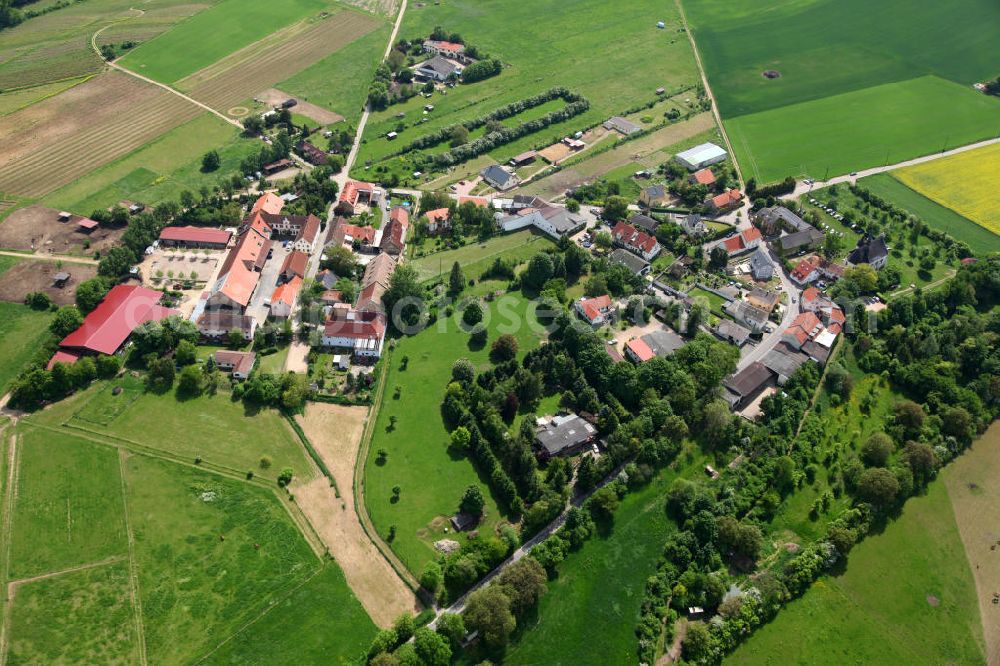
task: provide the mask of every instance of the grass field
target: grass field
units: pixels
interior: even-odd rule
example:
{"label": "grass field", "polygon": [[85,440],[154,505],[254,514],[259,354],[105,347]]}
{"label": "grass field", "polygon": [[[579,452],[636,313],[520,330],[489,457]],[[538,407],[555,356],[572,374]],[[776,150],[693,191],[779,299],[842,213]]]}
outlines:
{"label": "grass field", "polygon": [[502,256],[506,259],[526,260],[538,252],[554,245],[547,237],[527,230],[495,237],[482,242],[474,242],[457,249],[440,251],[413,259],[409,262],[416,270],[421,280],[428,280],[436,277],[440,274],[447,276],[454,262],[459,262],[467,278],[478,278],[493,262],[496,256]]}
{"label": "grass field", "polygon": [[[690,0],[683,3],[714,93],[744,173],[769,182],[790,175],[831,176],[929,153],[997,135],[996,119],[1000,104],[972,90],[971,83],[994,77],[1000,69],[1000,53],[987,47],[1000,25],[1000,7],[990,0],[962,0],[912,13],[906,0],[869,3],[862,0],[772,0],[764,6],[751,0]],[[778,71],[779,78],[765,78],[764,71]]]}
{"label": "grass field", "polygon": [[[383,137],[400,122],[395,115],[403,111],[407,127],[399,136],[403,142],[450,124],[478,117],[502,105],[531,96],[555,86],[563,86],[588,98],[592,104],[588,112],[492,151],[490,156],[501,162],[526,149],[547,143],[654,99],[658,86],[672,90],[696,84],[697,72],[688,41],[679,32],[679,15],[671,4],[654,6],[637,0],[624,0],[613,5],[597,0],[578,0],[568,12],[565,4],[552,0],[540,0],[529,3],[512,3],[501,0],[455,0],[447,3],[410,6],[405,16],[399,37],[411,39],[426,37],[436,25],[461,34],[466,41],[507,64],[502,74],[489,80],[449,90],[447,96],[436,94],[430,101],[419,97],[371,115],[359,159],[358,177],[362,177],[365,160],[377,160],[399,146],[390,146]],[[413,121],[423,118],[421,109],[429,101],[436,106],[428,121],[414,130]],[[403,176],[410,177],[404,166],[391,159],[383,165]],[[656,21],[666,21],[668,30],[656,30]]]}
{"label": "grass field", "polygon": [[351,664],[365,653],[377,629],[353,596],[344,579],[344,575],[335,564],[329,563],[317,574],[287,596],[282,598],[262,616],[236,634],[216,651],[206,657],[203,664],[261,664],[318,663]]}
{"label": "grass field", "polygon": [[[482,479],[465,455],[452,455],[448,449],[449,436],[439,412],[443,391],[451,377],[451,366],[456,359],[466,357],[479,367],[487,366],[489,346],[475,351],[468,349],[469,335],[459,329],[454,319],[443,318],[417,335],[400,339],[392,356],[386,382],[386,392],[375,425],[364,477],[365,502],[372,520],[380,534],[385,538],[391,525],[397,525],[397,535],[391,546],[410,569],[419,575],[425,564],[434,558],[433,541],[445,537],[442,529],[446,523],[435,519],[453,515],[464,490],[470,484],[480,484],[487,498],[486,518],[480,530],[487,534],[501,519],[486,478]],[[526,324],[531,303],[516,293],[510,295],[514,307],[506,300],[490,303],[489,328],[491,341],[501,332],[511,332],[519,338],[521,353],[536,346],[540,336]],[[395,503],[390,502],[394,485],[401,486],[401,499]],[[377,464],[378,450],[384,448],[388,452],[387,463]],[[400,370],[400,358],[409,357],[408,369]],[[399,418],[393,431],[387,430],[392,416]],[[395,400],[392,396],[397,386],[401,388],[401,399]],[[509,325],[514,318],[520,322],[519,326]]]}
{"label": "grass field", "polygon": [[1000,101],[939,77],[925,76],[900,82],[895,82],[724,120],[740,164],[746,175],[765,181],[779,180],[789,175],[822,179],[860,169],[890,164],[996,136],[999,130]]}
{"label": "grass field", "polygon": [[[252,471],[267,478],[275,478],[285,466],[292,468],[296,476],[305,479],[312,478],[313,470],[290,428],[276,411],[268,409],[252,414],[241,404],[222,394],[181,401],[172,392],[164,395],[145,393],[105,426],[88,420],[89,411],[70,421],[72,425],[91,431],[116,437],[190,460],[200,457],[207,463],[219,465],[240,473]],[[104,391],[94,393],[94,400],[130,400],[127,392],[115,397]],[[271,466],[267,470],[259,468],[259,461],[264,456],[271,458]]]}
{"label": "grass field", "polygon": [[[921,12],[910,12],[911,5],[905,0],[885,0],[876,4],[860,0],[770,0],[763,4],[752,0],[687,0],[683,3],[723,118],[730,118],[928,74],[932,74],[967,86],[995,75],[1000,66],[1000,54],[988,47],[1000,25],[1000,7],[990,0],[965,0],[923,7]],[[766,70],[779,70],[781,78],[767,79],[761,75]],[[847,117],[843,126],[852,126]]]}
{"label": "grass field", "polygon": [[328,108],[343,116],[349,125],[356,125],[362,113],[368,90],[370,76],[384,51],[392,27],[387,24],[361,37],[315,64],[275,86],[308,102]]}
{"label": "grass field", "polygon": [[36,429],[22,429],[19,443],[20,469],[13,519],[10,574],[14,580],[88,564],[126,553],[126,538],[118,457],[116,449],[88,442],[78,437]]}
{"label": "grass field", "polygon": [[151,663],[187,663],[217,644],[263,612],[269,604],[307,579],[321,564],[270,491],[216,475],[143,456],[130,456],[125,464],[130,522],[135,534],[135,556],[138,569],[147,649]]}
{"label": "grass field", "polygon": [[281,3],[268,2],[264,0],[223,0],[212,7],[201,12],[155,39],[138,47],[121,59],[121,64],[146,76],[165,83],[172,83],[201,69],[280,28],[311,15],[317,14],[328,6],[327,0],[287,0]]}
{"label": "grass field", "polygon": [[[237,129],[211,114],[204,113],[193,120],[171,130],[149,143],[105,166],[90,172],[45,197],[42,202],[55,208],[71,210],[86,215],[95,209],[107,207],[125,199],[153,204],[168,200],[177,201],[181,192],[186,189],[196,194],[201,186],[213,187],[219,180],[237,171],[243,158],[259,149],[259,144],[249,139],[241,138]],[[201,157],[212,148],[219,152],[221,164],[217,171],[208,174],[201,172]]]}
{"label": "grass field", "polygon": [[897,171],[893,174],[903,183],[922,195],[947,208],[955,211],[994,234],[994,239],[1000,240],[1000,204],[996,193],[1000,185],[1000,143],[922,164],[911,166]]}
{"label": "grass field", "polygon": [[[48,327],[53,313],[35,311],[24,305],[0,301],[0,390],[5,389],[9,384],[44,345],[49,336]],[[6,257],[0,263],[0,272],[14,261]]]}
{"label": "grass field", "polygon": [[[931,199],[901,182],[901,172],[906,169],[888,174],[880,174],[862,179],[859,184],[881,197],[918,216],[931,227],[943,231],[957,240],[965,242],[975,253],[1000,251],[1000,235],[997,234]],[[990,171],[980,170],[975,177],[978,182],[990,177]],[[967,188],[966,183],[960,183],[960,187]]]}
{"label": "grass field", "polygon": [[17,586],[11,617],[8,663],[15,664],[133,664],[140,663],[133,613],[129,595],[128,566],[125,561],[65,574]]}
{"label": "grass field", "polygon": [[890,524],[882,534],[872,535],[852,550],[845,574],[820,578],[805,595],[782,610],[774,621],[763,627],[729,657],[728,664],[949,663],[984,663],[983,642],[973,581],[945,486],[938,481],[932,483],[926,495],[909,500],[901,517]]}
{"label": "grass field", "polygon": [[[537,622],[529,626],[509,650],[505,664],[617,664],[634,663],[636,655],[635,627],[637,623],[646,578],[654,573],[666,536],[674,527],[665,512],[664,496],[676,473],[663,473],[646,487],[625,497],[615,515],[613,529],[610,534],[599,534],[561,564],[557,578],[549,583],[548,592],[539,605]],[[596,627],[600,627],[600,640],[593,640]]]}

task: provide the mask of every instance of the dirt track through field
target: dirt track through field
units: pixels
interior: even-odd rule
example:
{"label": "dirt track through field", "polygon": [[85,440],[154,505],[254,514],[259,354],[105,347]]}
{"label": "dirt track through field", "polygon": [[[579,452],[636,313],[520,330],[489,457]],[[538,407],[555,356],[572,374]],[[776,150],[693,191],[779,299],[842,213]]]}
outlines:
{"label": "dirt track through field", "polygon": [[301,24],[287,28],[242,49],[178,82],[177,88],[188,91],[192,97],[222,112],[252,97],[259,92],[292,76],[380,26],[381,22],[374,18],[357,12],[342,11],[303,29]]}
{"label": "dirt track through field", "polygon": [[39,197],[135,149],[203,112],[182,98],[118,72],[107,72],[64,92],[5,117],[0,127],[0,191],[31,197]]}
{"label": "dirt track through field", "polygon": [[1000,603],[993,604],[993,595],[1000,592],[1000,423],[994,423],[981,438],[973,444],[972,448],[945,469],[943,475],[974,580],[975,580],[986,651],[986,664],[1000,664]]}
{"label": "dirt track through field", "polygon": [[403,612],[419,612],[419,604],[414,594],[403,582],[364,532],[354,506],[352,488],[355,462],[367,412],[367,408],[309,403],[304,416],[295,417],[332,474],[340,491],[340,498],[324,476],[304,484],[293,483],[291,490],[299,506],[344,572],[347,582],[374,622],[381,627],[387,627]]}

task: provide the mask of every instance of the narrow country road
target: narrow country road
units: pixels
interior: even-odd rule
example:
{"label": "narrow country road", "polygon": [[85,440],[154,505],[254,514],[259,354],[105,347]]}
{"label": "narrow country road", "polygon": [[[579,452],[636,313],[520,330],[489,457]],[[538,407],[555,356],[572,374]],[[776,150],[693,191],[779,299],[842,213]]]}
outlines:
{"label": "narrow country road", "polygon": [[[151,79],[119,65],[112,61],[104,60],[97,43],[97,38],[101,32],[114,24],[132,17],[126,17],[110,23],[96,31],[91,38],[91,45],[96,54],[111,68],[145,82],[161,88],[211,113],[226,122],[242,130],[243,126],[240,122],[178,91],[170,86]],[[130,10],[139,12],[139,16],[143,15],[145,11],[130,8]]]}

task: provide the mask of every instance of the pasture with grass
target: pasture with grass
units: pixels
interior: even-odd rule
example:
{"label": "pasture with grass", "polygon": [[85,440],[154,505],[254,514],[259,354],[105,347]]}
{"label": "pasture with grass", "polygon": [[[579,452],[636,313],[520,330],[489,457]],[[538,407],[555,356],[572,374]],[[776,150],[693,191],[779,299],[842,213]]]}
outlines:
{"label": "pasture with grass", "polygon": [[[0,389],[7,387],[30,361],[40,352],[50,337],[48,326],[53,316],[51,312],[37,311],[19,303],[0,302]],[[8,257],[0,257],[0,273],[5,265],[11,265],[18,260]]]}
{"label": "pasture with grass", "polygon": [[750,0],[689,0],[683,3],[712,88],[744,173],[765,182],[799,174],[818,178],[903,160],[997,135],[1000,101],[974,91],[971,84],[995,77],[1000,69],[1000,53],[988,47],[1000,22],[1000,7],[989,0],[969,0],[923,7],[916,13],[905,0],[824,2],[817,0],[771,1],[764,7]]}

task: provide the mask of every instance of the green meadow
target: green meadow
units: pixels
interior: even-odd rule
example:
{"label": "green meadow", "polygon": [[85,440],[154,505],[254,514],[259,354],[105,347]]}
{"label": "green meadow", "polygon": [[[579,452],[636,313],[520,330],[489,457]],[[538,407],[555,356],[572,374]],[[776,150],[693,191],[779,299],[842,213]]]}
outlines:
{"label": "green meadow", "polygon": [[[51,312],[40,312],[18,303],[0,302],[0,390],[7,387],[44,346],[50,335],[48,326],[53,316]],[[9,257],[0,257],[0,274],[18,260]]]}
{"label": "green meadow", "polygon": [[776,619],[758,630],[726,660],[732,664],[764,664],[927,663],[983,664],[984,648],[975,587],[945,485],[937,480],[930,485],[926,495],[908,500],[901,516],[879,534],[872,535],[852,550],[844,573],[819,579],[802,597],[781,610]]}
{"label": "green meadow", "polygon": [[[384,398],[376,420],[364,477],[365,500],[371,519],[384,539],[394,524],[397,530],[391,546],[411,571],[419,574],[426,563],[434,559],[433,541],[454,536],[443,532],[447,518],[455,513],[466,486],[478,483],[487,499],[484,533],[496,526],[501,516],[489,487],[489,479],[479,475],[469,458],[449,451],[449,435],[440,413],[440,404],[455,361],[465,356],[481,369],[488,365],[489,344],[502,332],[511,332],[519,339],[521,354],[537,345],[542,335],[526,323],[534,317],[532,303],[519,294],[508,294],[488,305],[489,341],[484,349],[469,349],[470,335],[459,328],[456,316],[440,319],[418,334],[399,339],[390,359]],[[392,488],[397,485],[401,488],[400,501],[392,502]],[[378,461],[380,448],[388,453],[384,465]],[[405,370],[400,363],[404,356],[409,358]],[[398,400],[393,397],[397,387],[401,392]],[[397,420],[394,429],[389,424],[394,416]]]}
{"label": "green meadow", "polygon": [[27,427],[22,430],[19,445],[20,466],[16,499],[13,511],[10,575],[14,580],[98,562],[110,557],[125,555],[127,550],[122,491],[118,454],[114,448],[92,443],[75,436]]}
{"label": "green meadow", "polygon": [[882,85],[723,120],[744,175],[762,181],[775,181],[790,175],[822,179],[858,170],[897,163],[913,157],[926,155],[996,136],[1000,130],[1000,99],[980,94],[971,88],[932,75]]}
{"label": "green meadow", "polygon": [[[1000,26],[1000,6],[990,0],[973,0],[921,5],[917,12],[907,0],[887,0],[875,3],[858,0],[771,0],[763,6],[750,0],[690,0],[683,3],[712,89],[744,174],[769,182],[789,175],[821,178],[896,162],[998,135],[1000,103],[973,90],[971,84],[995,76],[1000,69],[1000,51],[991,47]],[[765,70],[779,73],[778,79],[763,76]]]}
{"label": "green meadow", "polygon": [[[723,117],[730,118],[932,74],[967,87],[1000,71],[1000,52],[992,48],[1000,21],[1000,5],[990,0],[958,0],[947,3],[921,3],[918,12],[908,0],[884,0],[874,3],[863,0],[766,0],[686,0],[683,5]],[[782,75],[776,79],[766,79],[762,73],[774,69]],[[851,127],[854,119],[844,118],[844,127]]]}
{"label": "green meadow", "polygon": [[11,616],[10,635],[7,662],[13,664],[140,664],[139,647],[129,593],[129,574],[127,561],[73,572],[24,584],[18,586]]}
{"label": "green meadow", "polygon": [[521,231],[510,234],[494,237],[481,242],[473,242],[460,248],[435,252],[411,259],[411,263],[421,280],[429,280],[440,275],[446,277],[456,261],[461,265],[467,278],[477,278],[492,264],[496,257],[501,256],[506,260],[526,260],[535,254],[553,245],[547,236],[526,231]]}
{"label": "green meadow", "polygon": [[175,82],[264,37],[279,29],[325,9],[330,4],[325,0],[285,0],[279,3],[266,0],[225,0],[196,14],[167,32],[133,50],[120,60],[121,64],[143,75],[165,83]]}
{"label": "green meadow", "polygon": [[916,215],[931,227],[948,234],[957,240],[965,242],[975,253],[986,253],[1000,251],[1000,236],[915,191],[889,174],[879,174],[862,179],[859,184],[879,196]]}

